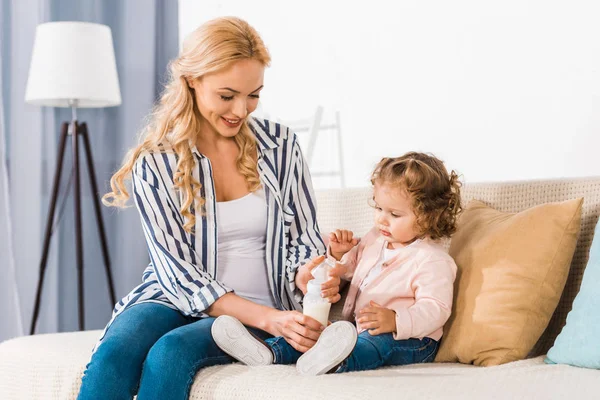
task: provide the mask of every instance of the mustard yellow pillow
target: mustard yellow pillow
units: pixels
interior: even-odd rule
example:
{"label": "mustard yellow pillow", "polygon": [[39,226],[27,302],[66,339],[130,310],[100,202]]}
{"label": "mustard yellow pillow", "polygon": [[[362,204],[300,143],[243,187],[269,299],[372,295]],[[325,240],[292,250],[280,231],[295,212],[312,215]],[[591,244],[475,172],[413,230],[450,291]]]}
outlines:
{"label": "mustard yellow pillow", "polygon": [[517,213],[506,213],[495,210],[479,200],[470,201],[460,219],[458,228],[451,242],[449,252],[458,265],[452,314],[444,329],[444,335],[435,361],[442,362],[456,362],[486,366],[497,365],[525,358],[545,329],[558,303],[567,278],[579,231],[583,198],[563,202],[543,204]]}

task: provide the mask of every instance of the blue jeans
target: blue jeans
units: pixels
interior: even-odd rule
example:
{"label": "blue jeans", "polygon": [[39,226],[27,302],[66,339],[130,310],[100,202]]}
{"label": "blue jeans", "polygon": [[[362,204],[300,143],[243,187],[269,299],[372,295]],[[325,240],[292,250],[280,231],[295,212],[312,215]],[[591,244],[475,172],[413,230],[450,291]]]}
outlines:
{"label": "blue jeans", "polygon": [[[132,399],[136,392],[139,400],[156,399],[187,400],[196,373],[202,368],[209,366],[232,363],[236,361],[220,349],[212,340],[211,329],[214,318],[199,319],[185,316],[179,312],[164,305],[153,303],[142,303],[127,309],[115,319],[105,335],[103,342],[92,356],[84,374],[78,400],[97,399]],[[264,340],[273,336],[261,330],[249,328],[255,335]]]}
{"label": "blue jeans", "polygon": [[[382,334],[373,336],[366,331],[359,333],[355,347],[349,356],[335,372],[337,373],[370,370],[385,366],[394,366],[418,363],[432,362],[437,352],[439,343],[431,338],[398,340],[394,339],[391,333]],[[294,364],[302,354],[296,350],[281,337],[266,339],[265,341],[275,353],[275,364]]]}

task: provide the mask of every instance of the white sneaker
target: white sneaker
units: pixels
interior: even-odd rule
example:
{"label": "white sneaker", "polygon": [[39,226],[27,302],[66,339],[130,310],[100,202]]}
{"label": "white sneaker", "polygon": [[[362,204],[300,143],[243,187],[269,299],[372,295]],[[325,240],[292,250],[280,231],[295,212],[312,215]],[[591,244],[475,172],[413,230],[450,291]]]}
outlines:
{"label": "white sneaker", "polygon": [[334,323],[326,328],[321,334],[315,345],[299,358],[296,365],[297,371],[302,375],[310,375],[312,376],[325,374],[343,361],[350,355],[356,344],[357,340],[357,331],[355,326],[351,323],[347,321],[340,321]]}
{"label": "white sneaker", "polygon": [[239,361],[250,366],[262,366],[272,364],[274,358],[273,353],[266,343],[253,334],[237,319],[230,316],[224,315],[218,317],[214,322],[211,328],[211,334],[216,344],[225,352]]}

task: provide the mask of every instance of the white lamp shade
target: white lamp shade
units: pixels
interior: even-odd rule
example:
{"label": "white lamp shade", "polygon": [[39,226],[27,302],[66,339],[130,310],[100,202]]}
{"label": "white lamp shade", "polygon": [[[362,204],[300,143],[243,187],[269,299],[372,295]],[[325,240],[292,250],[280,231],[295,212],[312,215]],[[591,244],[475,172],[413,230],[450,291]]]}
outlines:
{"label": "white lamp shade", "polygon": [[121,101],[111,30],[108,26],[94,23],[74,22],[49,22],[37,26],[32,58],[24,101],[31,104],[58,107],[71,107],[70,100],[77,100],[76,106],[86,108],[118,106]]}

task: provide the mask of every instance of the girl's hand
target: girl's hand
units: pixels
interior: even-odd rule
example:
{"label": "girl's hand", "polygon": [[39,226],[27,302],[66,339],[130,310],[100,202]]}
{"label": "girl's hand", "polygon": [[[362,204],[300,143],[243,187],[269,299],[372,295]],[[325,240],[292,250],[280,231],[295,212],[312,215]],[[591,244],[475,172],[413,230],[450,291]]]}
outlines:
{"label": "girl's hand", "polygon": [[[339,294],[341,281],[340,277],[347,272],[347,268],[337,262],[335,266],[329,272],[329,279],[321,285],[321,289],[322,297],[327,299],[331,303],[336,303],[341,299],[341,295]],[[325,256],[319,256],[300,267],[296,274],[295,283],[298,288],[300,288],[304,295],[306,294],[308,281],[313,279],[311,272],[314,268],[324,261]]]}
{"label": "girl's hand", "polygon": [[274,336],[281,336],[294,348],[298,351],[303,353],[313,347],[324,328],[319,322],[312,318],[304,315],[297,311],[286,311],[272,310],[264,330]]}
{"label": "girl's hand", "polygon": [[314,268],[324,261],[325,257],[323,255],[317,257],[306,263],[298,268],[295,278],[295,283],[297,287],[301,290],[304,295],[307,291],[307,285],[308,281],[313,279],[311,272]]}
{"label": "girl's hand", "polygon": [[366,307],[359,311],[357,322],[360,326],[360,327],[368,330],[369,334],[374,335],[378,335],[384,333],[391,333],[396,332],[396,322],[395,320],[396,314],[393,310],[385,308],[373,301],[370,302],[371,307]]}
{"label": "girl's hand", "polygon": [[340,290],[341,278],[347,271],[347,267],[346,267],[339,263],[336,263],[335,267],[329,271],[329,278],[326,282],[321,285],[321,293],[322,297],[327,299],[331,303],[337,303],[341,299]]}
{"label": "girl's hand", "polygon": [[353,232],[348,230],[341,230],[339,229],[329,234],[329,239],[330,243],[329,245],[331,254],[335,259],[339,261],[342,257],[345,254],[358,244],[359,240],[353,237]]}

